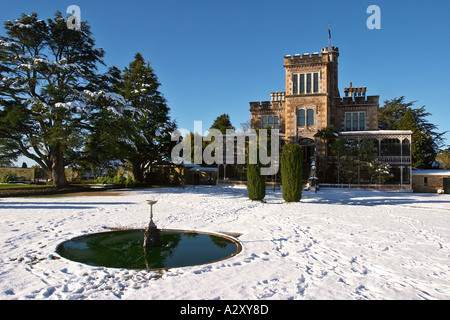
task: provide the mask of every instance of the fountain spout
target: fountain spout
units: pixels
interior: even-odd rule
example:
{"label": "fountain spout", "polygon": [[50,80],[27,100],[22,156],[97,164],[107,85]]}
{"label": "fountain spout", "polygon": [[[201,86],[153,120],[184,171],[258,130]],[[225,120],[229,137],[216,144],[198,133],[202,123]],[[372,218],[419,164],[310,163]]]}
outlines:
{"label": "fountain spout", "polygon": [[162,245],[161,239],[160,232],[157,227],[153,221],[153,219],[152,206],[158,201],[154,200],[147,200],[147,202],[150,206],[150,220],[148,225],[145,230],[144,237],[144,242],[143,244],[144,248],[147,247],[157,247]]}
{"label": "fountain spout", "polygon": [[317,193],[318,185],[318,179],[316,176],[316,155],[314,152],[314,154],[311,159],[312,159],[310,174],[309,179],[309,187],[311,192]]}

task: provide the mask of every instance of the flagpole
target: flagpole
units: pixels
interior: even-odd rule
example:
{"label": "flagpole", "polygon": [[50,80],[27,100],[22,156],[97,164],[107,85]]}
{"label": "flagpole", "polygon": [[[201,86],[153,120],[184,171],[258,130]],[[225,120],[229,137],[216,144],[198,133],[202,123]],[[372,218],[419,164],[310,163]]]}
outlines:
{"label": "flagpole", "polygon": [[329,35],[328,39],[329,41],[329,47],[331,50],[331,28],[330,23],[329,21],[328,31]]}

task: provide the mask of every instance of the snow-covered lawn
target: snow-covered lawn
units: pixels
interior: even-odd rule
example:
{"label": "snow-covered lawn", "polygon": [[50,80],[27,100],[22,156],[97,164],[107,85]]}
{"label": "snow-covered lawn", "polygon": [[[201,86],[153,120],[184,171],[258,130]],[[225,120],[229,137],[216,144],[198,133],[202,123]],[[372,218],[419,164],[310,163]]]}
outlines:
{"label": "snow-covered lawn", "polygon": [[[0,299],[282,299],[450,299],[450,195],[418,194],[337,189],[322,189],[316,194],[305,191],[301,203],[283,204],[281,191],[268,190],[265,203],[253,202],[247,199],[245,188],[224,186],[191,186],[184,188],[157,188],[99,195],[37,198],[0,198]],[[237,256],[212,264],[174,269],[162,273],[88,266],[60,258],[55,252],[56,246],[63,241],[84,234],[104,231],[108,228],[144,228],[148,221],[147,199],[159,200],[154,206],[154,221],[160,228],[239,233],[243,249]]]}

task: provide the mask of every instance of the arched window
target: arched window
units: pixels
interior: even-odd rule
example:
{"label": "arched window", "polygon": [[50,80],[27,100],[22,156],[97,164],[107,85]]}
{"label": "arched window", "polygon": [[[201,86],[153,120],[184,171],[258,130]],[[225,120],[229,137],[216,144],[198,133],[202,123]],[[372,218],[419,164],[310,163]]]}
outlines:
{"label": "arched window", "polygon": [[409,139],[404,139],[402,142],[402,155],[405,156],[410,156],[411,154],[410,155],[411,145]]}
{"label": "arched window", "polygon": [[300,126],[305,126],[306,122],[305,111],[304,109],[299,109],[297,113],[297,117],[298,117],[297,121],[297,125]]}
{"label": "arched window", "polygon": [[314,124],[314,110],[312,109],[308,109],[307,112],[307,125],[309,126],[313,126]]}

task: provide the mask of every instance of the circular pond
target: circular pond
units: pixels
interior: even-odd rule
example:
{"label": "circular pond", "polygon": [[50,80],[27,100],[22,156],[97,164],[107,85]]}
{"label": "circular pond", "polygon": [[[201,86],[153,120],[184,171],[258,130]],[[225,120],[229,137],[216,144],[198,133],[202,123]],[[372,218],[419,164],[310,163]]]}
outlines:
{"label": "circular pond", "polygon": [[99,266],[115,268],[138,269],[164,269],[205,264],[229,258],[239,253],[242,248],[238,241],[228,236],[216,234],[177,230],[160,230],[162,246],[143,248],[145,230],[139,229],[131,230],[104,232],[81,236],[65,241],[57,246],[56,251],[59,255],[70,260],[94,266]]}

